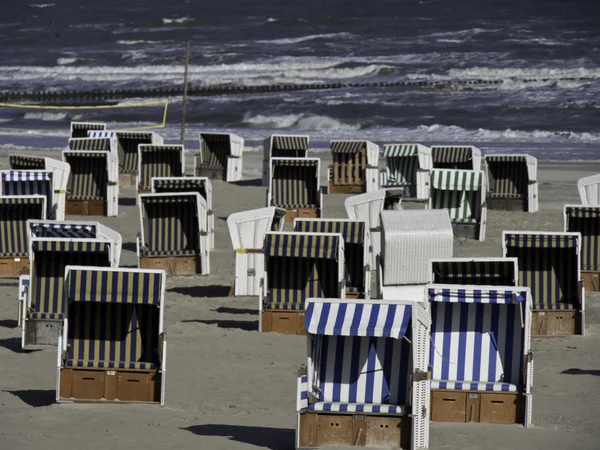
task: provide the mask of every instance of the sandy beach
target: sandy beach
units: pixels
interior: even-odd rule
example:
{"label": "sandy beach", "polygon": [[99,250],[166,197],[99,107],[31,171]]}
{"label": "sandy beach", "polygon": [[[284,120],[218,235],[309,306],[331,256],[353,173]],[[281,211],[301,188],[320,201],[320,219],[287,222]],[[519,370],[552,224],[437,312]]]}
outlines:
{"label": "sandy beach", "polygon": [[[244,181],[235,185],[213,180],[213,199],[215,218],[215,249],[211,254],[212,275],[206,276],[169,278],[167,283],[165,321],[168,337],[166,406],[55,404],[56,353],[54,349],[24,353],[20,348],[20,330],[17,326],[17,280],[0,278],[0,449],[101,449],[118,448],[131,450],[161,448],[230,449],[294,449],[296,370],[306,359],[306,338],[258,332],[258,299],[228,297],[234,274],[232,248],[225,220],[231,213],[265,206],[265,189],[260,184],[262,152],[254,151],[244,155]],[[600,447],[600,295],[587,293],[586,298],[586,337],[534,339],[535,365],[533,400],[533,426],[528,429],[518,425],[454,424],[431,424],[430,449],[508,449],[519,448],[541,450],[574,448],[595,449]],[[600,172],[600,163],[540,163],[538,168],[540,211],[534,214],[513,212],[488,211],[486,240],[482,242],[459,239],[454,240],[454,256],[502,256],[500,239],[502,230],[530,230],[563,231],[563,204],[579,204],[576,182],[579,178]],[[134,187],[121,187],[120,214],[115,218],[93,218],[122,233],[123,239],[122,267],[136,267],[135,238],[140,226]],[[325,195],[324,216],[329,217],[346,217],[343,205],[346,195]],[[330,161],[329,154],[321,153],[321,182],[325,185],[325,170]],[[0,151],[0,169],[8,168],[8,149]],[[48,156],[61,158],[57,151],[40,152]],[[188,175],[193,161],[191,153],[187,158]]]}

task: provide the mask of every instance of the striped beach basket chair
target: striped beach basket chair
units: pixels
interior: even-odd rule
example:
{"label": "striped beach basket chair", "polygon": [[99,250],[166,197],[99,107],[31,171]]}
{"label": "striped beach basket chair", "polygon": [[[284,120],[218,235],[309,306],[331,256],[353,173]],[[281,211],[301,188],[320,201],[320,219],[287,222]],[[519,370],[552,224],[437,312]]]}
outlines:
{"label": "striped beach basket chair", "polygon": [[271,173],[267,197],[267,206],[271,206],[286,209],[285,223],[292,224],[295,217],[318,218],[322,216],[323,194],[319,186],[320,158],[271,158]]}
{"label": "striped beach basket chair", "polygon": [[386,162],[386,168],[381,171],[380,178],[380,186],[383,188],[401,188],[403,191],[403,197],[420,200],[427,200],[429,197],[429,182],[430,172],[432,168],[432,156],[430,148],[420,144],[389,144],[383,146],[383,156]]}
{"label": "striped beach basket chair", "polygon": [[68,265],[65,274],[65,302],[68,313],[63,322],[63,330],[58,341],[56,402],[136,402],[164,405],[166,365],[166,332],[163,326],[164,316],[164,295],[166,279],[164,271],[152,270],[74,266]]}
{"label": "striped beach basket chair", "polygon": [[152,193],[187,192],[197,192],[205,199],[207,207],[208,244],[210,250],[214,249],[214,219],[212,195],[212,183],[209,178],[205,177],[154,177],[151,182],[152,186]]}
{"label": "striped beach basket chair", "polygon": [[455,235],[461,237],[483,241],[485,240],[487,214],[486,197],[487,190],[485,173],[481,171],[444,169],[433,169],[431,175],[429,209],[446,209],[450,217]]}
{"label": "striped beach basket chair", "polygon": [[431,146],[432,162],[432,167],[435,169],[447,169],[468,170],[481,171],[481,151],[477,148],[473,146]]}
{"label": "striped beach basket chair", "polygon": [[87,138],[88,134],[88,131],[93,130],[106,130],[106,124],[102,123],[82,122],[71,122],[70,127],[70,138]]}
{"label": "striped beach basket chair", "polygon": [[66,213],[74,215],[117,216],[119,192],[118,179],[118,163],[116,155],[108,151],[66,150],[63,153],[63,160],[69,164],[71,168],[66,198]]}
{"label": "striped beach basket chair", "polygon": [[264,279],[265,261],[263,246],[266,232],[271,231],[279,231],[283,230],[284,219],[286,211],[282,209],[273,207],[268,207],[235,213],[228,216],[227,223],[235,255],[235,277],[231,295],[238,296],[259,296],[260,282]]}
{"label": "striped beach basket chair", "polygon": [[328,194],[345,193],[359,193],[370,192],[378,189],[378,172],[379,146],[370,141],[354,140],[335,140],[330,142],[330,149],[334,163],[328,169],[328,175],[329,185]]}
{"label": "striped beach basket chair", "polygon": [[264,244],[265,272],[260,284],[262,288],[259,293],[259,332],[276,332],[284,334],[304,334],[305,299],[313,297],[322,298],[345,298],[346,291],[344,282],[345,268],[343,235],[334,233],[266,232]]}
{"label": "striped beach basket chair", "polygon": [[577,185],[582,205],[589,206],[595,206],[600,205],[600,174],[590,176],[579,179]]}
{"label": "striped beach basket chair", "polygon": [[498,155],[486,155],[488,185],[487,202],[488,208],[499,210],[512,210],[534,212],[538,211],[537,159],[529,155]]}
{"label": "striped beach basket chair", "polygon": [[298,371],[296,408],[297,412],[296,448],[315,448],[333,445],[381,448],[423,449],[429,446],[429,421],[430,383],[428,374],[430,318],[424,303],[396,300],[355,300],[310,298],[307,302],[305,328],[308,335],[308,363]]}
{"label": "striped beach basket chair", "polygon": [[204,275],[210,273],[210,261],[208,248],[206,212],[206,202],[200,193],[181,193],[143,194],[138,195],[139,201],[141,232],[137,240],[138,266],[143,269],[154,269],[165,270],[168,275],[193,275],[200,274]]}
{"label": "striped beach basket chair", "polygon": [[112,255],[113,251],[112,242],[102,239],[60,239],[41,238],[30,240],[30,284],[23,313],[22,324],[22,349],[29,349],[56,346],[66,313],[64,298],[64,277],[65,267],[71,264],[109,267],[114,259]]}
{"label": "striped beach basket chair", "polygon": [[488,257],[467,258],[430,259],[431,271],[431,282],[437,284],[478,285],[495,286],[517,286],[519,278],[518,275],[518,258]]}
{"label": "striped beach basket chair", "polygon": [[272,135],[264,140],[263,149],[263,186],[269,186],[271,170],[271,158],[277,157],[286,158],[306,158],[308,154],[309,136],[305,135]]}
{"label": "striped beach basket chair", "polygon": [[38,195],[30,196],[0,196],[0,277],[7,277],[16,278],[25,273],[29,273],[29,253],[27,235],[27,220],[32,219],[44,219],[46,215],[46,197]]}
{"label": "striped beach basket chair", "polygon": [[199,134],[200,150],[194,161],[195,173],[196,177],[206,177],[221,180],[228,182],[242,181],[242,167],[244,143],[244,139],[237,135],[230,133],[207,133],[203,132]]}
{"label": "striped beach basket chair", "polygon": [[346,219],[294,219],[294,231],[308,233],[338,233],[343,236],[344,242],[345,278],[346,298],[370,298],[371,284],[371,270],[370,266],[371,254],[370,234],[366,222],[362,221]]}
{"label": "striped beach basket chair", "polygon": [[118,157],[119,165],[119,184],[122,186],[135,186],[138,167],[138,148],[140,144],[149,145],[163,145],[163,138],[157,133],[149,131],[114,131],[118,142],[118,149],[119,153]]}
{"label": "striped beach basket chair", "polygon": [[0,188],[0,195],[7,196],[22,196],[41,195],[46,198],[46,218],[54,218],[54,180],[53,173],[49,171],[30,170],[26,171],[11,171],[1,171],[0,174],[1,183]]}
{"label": "striped beach basket chair", "polygon": [[587,292],[596,292],[600,291],[600,206],[564,205],[564,232],[577,232],[581,233],[581,276],[584,281],[584,287]]}
{"label": "striped beach basket chair", "polygon": [[516,231],[504,231],[502,235],[503,255],[507,257],[517,257],[519,267],[519,284],[531,288],[533,316],[531,326],[533,335],[542,335],[561,336],[579,334],[584,335],[585,292],[584,283],[581,277],[580,260],[582,236],[579,232],[562,233],[558,232]]}
{"label": "striped beach basket chair", "polygon": [[184,147],[181,145],[145,145],[143,144],[138,146],[138,171],[137,180],[138,194],[145,193],[150,193],[152,188],[152,179],[156,177],[184,177],[185,163]]}
{"label": "striped beach basket chair", "polygon": [[527,427],[531,424],[532,405],[533,357],[530,346],[531,338],[531,293],[528,288],[519,286],[472,286],[432,284],[427,286],[426,294],[431,313],[431,349],[430,354],[431,376],[431,420],[441,422],[521,423]]}

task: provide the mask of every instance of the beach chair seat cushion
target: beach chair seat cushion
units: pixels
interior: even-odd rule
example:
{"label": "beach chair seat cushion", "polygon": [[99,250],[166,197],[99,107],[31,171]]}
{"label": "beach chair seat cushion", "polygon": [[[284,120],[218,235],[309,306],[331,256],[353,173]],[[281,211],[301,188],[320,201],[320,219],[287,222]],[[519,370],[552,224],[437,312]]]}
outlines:
{"label": "beach chair seat cushion", "polygon": [[319,205],[315,204],[280,204],[276,206],[285,209],[293,209],[306,208],[304,209],[313,208],[319,208]]}
{"label": "beach chair seat cushion", "polygon": [[361,289],[357,287],[348,286],[347,285],[345,289],[347,293],[357,293],[361,292]]}
{"label": "beach chair seat cushion", "polygon": [[64,313],[58,313],[36,312],[31,312],[29,316],[31,319],[36,320],[62,320],[66,317]]}
{"label": "beach chair seat cushion", "polygon": [[67,199],[70,200],[86,201],[87,200],[104,200],[104,196],[98,195],[81,195],[67,194]]}
{"label": "beach chair seat cushion", "polygon": [[83,360],[69,359],[65,362],[67,367],[101,368],[110,369],[128,369],[151,370],[155,370],[156,366],[154,363],[146,362],[135,362],[113,361],[89,360]]}
{"label": "beach chair seat cushion", "polygon": [[480,221],[478,219],[474,218],[464,218],[460,219],[451,219],[452,223],[459,224],[476,224]]}
{"label": "beach chair seat cushion", "polygon": [[489,192],[487,195],[491,198],[506,199],[524,199],[528,198],[527,194],[511,193],[510,193]]}
{"label": "beach chair seat cushion", "polygon": [[0,251],[0,257],[7,258],[11,258],[28,257],[28,253],[27,251],[17,252],[8,252]]}
{"label": "beach chair seat cushion", "polygon": [[308,410],[319,411],[344,412],[378,413],[395,414],[403,414],[410,413],[410,407],[403,405],[375,404],[345,403],[337,402],[319,402],[310,404],[309,403]]}
{"label": "beach chair seat cushion", "polygon": [[431,389],[461,390],[476,391],[501,392],[516,392],[519,390],[517,385],[509,383],[499,382],[466,381],[449,380],[431,380]]}

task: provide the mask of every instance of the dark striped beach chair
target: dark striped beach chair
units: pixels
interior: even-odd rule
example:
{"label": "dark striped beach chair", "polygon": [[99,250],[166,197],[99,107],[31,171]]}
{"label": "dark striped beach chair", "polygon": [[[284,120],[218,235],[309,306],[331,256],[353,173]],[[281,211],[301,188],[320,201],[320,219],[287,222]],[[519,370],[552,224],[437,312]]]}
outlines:
{"label": "dark striped beach chair", "polygon": [[581,235],[581,256],[580,260],[581,276],[583,278],[585,290],[589,292],[596,292],[600,291],[600,206],[565,205],[564,210],[564,232],[579,232]]}
{"label": "dark striped beach chair", "polygon": [[345,193],[361,193],[375,191],[378,187],[378,183],[377,176],[378,172],[379,146],[370,141],[350,140],[339,140],[335,141],[331,141],[330,148],[333,159],[333,163],[328,170],[329,187],[328,194]]}
{"label": "dark striped beach chair", "polygon": [[207,237],[206,202],[198,193],[166,193],[162,194],[139,194],[139,201],[141,228],[141,233],[137,240],[139,268],[165,270],[168,275],[187,275],[210,274],[210,267]]}
{"label": "dark striped beach chair", "polygon": [[481,171],[481,151],[473,146],[431,146],[432,162],[434,169],[447,169],[470,170]]}
{"label": "dark striped beach chair", "polygon": [[54,218],[54,184],[53,173],[49,171],[27,170],[29,171],[4,171],[0,172],[1,184],[1,195],[6,196],[23,196],[40,195],[46,197],[46,218]]}
{"label": "dark striped beach chair", "polygon": [[58,344],[58,374],[56,398],[57,402],[134,402],[164,404],[166,365],[166,332],[163,327],[165,272],[133,269],[67,266],[65,278],[65,300],[68,316],[64,321],[64,333],[60,336]]}
{"label": "dark striped beach chair", "polygon": [[396,188],[403,189],[403,198],[425,199],[429,199],[429,179],[432,162],[431,149],[421,144],[391,144],[383,146],[383,156],[386,161],[386,168],[381,171],[380,184],[381,188]]}
{"label": "dark striped beach chair", "polygon": [[487,212],[486,201],[486,180],[484,172],[471,170],[433,169],[431,175],[429,209],[446,209],[451,219],[455,235],[461,237],[483,241],[485,237]]}
{"label": "dark striped beach chair", "polygon": [[93,130],[105,130],[107,125],[102,123],[80,122],[71,122],[70,129],[70,138],[87,138],[88,134],[88,131]]}
{"label": "dark striped beach chair", "polygon": [[577,185],[582,205],[589,206],[596,206],[600,205],[600,174],[590,176],[579,179]]}
{"label": "dark striped beach chair", "polygon": [[265,262],[265,276],[261,283],[262,289],[259,296],[259,307],[260,317],[259,332],[276,332],[284,334],[304,334],[304,320],[305,300],[310,297],[325,298],[345,298],[344,267],[344,242],[342,234],[324,233],[302,233],[268,232],[265,236],[264,248]]}
{"label": "dark striped beach chair", "polygon": [[584,334],[585,291],[580,269],[580,258],[582,237],[580,233],[524,232],[504,231],[502,237],[504,257],[517,257],[519,268],[519,284],[531,288],[533,314],[532,325],[532,335],[540,335],[565,336],[565,335]]}
{"label": "dark striped beach chair", "polygon": [[115,131],[119,144],[119,184],[122,186],[135,186],[138,167],[138,149],[139,145],[163,145],[163,138],[155,132],[143,131]]}
{"label": "dark striped beach chair", "polygon": [[487,165],[488,185],[487,202],[488,208],[499,210],[536,212],[538,208],[537,159],[528,155],[489,155],[485,157]]}
{"label": "dark striped beach chair", "polygon": [[42,170],[42,171],[46,169],[45,157],[25,155],[11,154],[9,157],[9,164],[11,170],[16,170],[20,171],[25,170]]}
{"label": "dark striped beach chair", "polygon": [[66,214],[79,215],[114,216],[118,215],[118,169],[116,157],[107,151],[68,150],[63,152],[63,160],[71,165],[71,172],[67,189],[66,202]]}
{"label": "dark striped beach chair", "polygon": [[244,145],[244,139],[234,134],[228,133],[200,133],[199,137],[200,145],[200,151],[199,155],[195,157],[194,165],[195,169],[195,176],[222,180],[228,182],[233,182],[242,180],[242,160]]}
{"label": "dark striped beach chair", "polygon": [[531,294],[529,288],[508,286],[468,286],[431,284],[427,288],[427,295],[431,313],[431,347],[430,356],[431,378],[431,420],[441,422],[521,423],[527,427],[531,424],[532,407],[533,355],[530,348]]}
{"label": "dark striped beach chair", "polygon": [[309,136],[303,135],[272,135],[265,139],[263,146],[264,153],[263,160],[263,186],[269,186],[269,182],[271,171],[271,158],[306,158],[308,154]]}
{"label": "dark striped beach chair", "polygon": [[322,214],[322,192],[319,186],[320,158],[271,158],[271,174],[267,196],[267,205],[287,209],[285,223],[293,224],[293,219],[298,217],[311,218],[319,218]]}
{"label": "dark striped beach chair", "polygon": [[115,132],[97,132],[102,134],[105,137],[92,138],[88,137],[84,138],[75,138],[69,139],[68,146],[68,150],[77,151],[107,151],[114,155],[118,161],[119,149],[119,144]]}
{"label": "dark striped beach chair", "polygon": [[343,236],[344,242],[345,273],[344,277],[346,293],[346,298],[370,298],[371,283],[370,252],[371,248],[369,231],[365,221],[358,221],[346,219],[294,219],[294,231],[306,233],[338,233]]}
{"label": "dark striped beach chair", "polygon": [[27,236],[27,220],[32,219],[44,219],[46,215],[46,197],[38,195],[31,196],[0,196],[0,277],[7,277],[16,278],[25,273],[29,273],[29,252]]}
{"label": "dark striped beach chair", "polygon": [[437,284],[479,285],[494,286],[518,286],[518,262],[517,258],[493,258],[460,258],[434,259],[430,260],[431,270],[431,282]]}
{"label": "dark striped beach chair", "polygon": [[63,288],[65,267],[70,264],[109,267],[112,259],[112,243],[99,239],[32,239],[30,245],[31,264],[30,273],[30,286],[27,295],[27,305],[22,326],[22,347],[26,349],[39,348],[47,346],[55,346],[58,341],[58,336],[62,329],[63,321],[67,313],[65,306]]}
{"label": "dark striped beach chair", "polygon": [[138,193],[147,193],[151,192],[152,186],[152,178],[159,177],[182,177],[184,174],[184,147],[181,145],[138,145],[138,177],[137,179]]}
{"label": "dark striped beach chair", "polygon": [[423,302],[368,300],[345,300],[312,298],[307,301],[305,328],[308,335],[308,363],[298,371],[296,410],[297,414],[296,448],[318,448],[332,445],[383,448],[426,449],[429,442],[429,407],[430,387],[428,374],[430,317]]}

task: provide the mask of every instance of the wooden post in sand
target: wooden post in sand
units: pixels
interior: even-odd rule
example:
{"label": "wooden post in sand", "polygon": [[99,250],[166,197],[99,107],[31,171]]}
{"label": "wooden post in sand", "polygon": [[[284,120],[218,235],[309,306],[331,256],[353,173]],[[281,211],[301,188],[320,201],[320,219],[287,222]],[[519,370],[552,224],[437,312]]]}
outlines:
{"label": "wooden post in sand", "polygon": [[190,41],[186,41],[185,64],[184,76],[183,93],[182,116],[181,128],[180,141],[180,145],[184,145],[185,126],[186,120],[186,115],[187,93],[188,71],[189,59]]}

